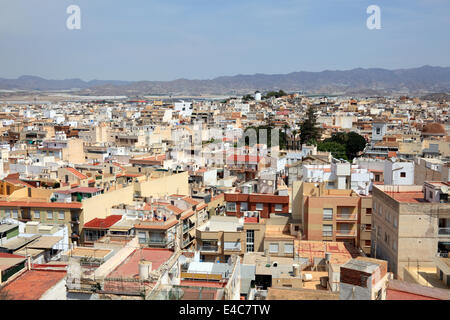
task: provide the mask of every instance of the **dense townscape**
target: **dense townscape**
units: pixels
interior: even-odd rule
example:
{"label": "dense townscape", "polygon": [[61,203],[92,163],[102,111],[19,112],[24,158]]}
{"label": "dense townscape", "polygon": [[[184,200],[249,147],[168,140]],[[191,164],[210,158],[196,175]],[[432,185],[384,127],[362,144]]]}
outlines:
{"label": "dense townscape", "polygon": [[56,101],[1,101],[0,109],[0,300],[284,300],[450,300],[450,204],[448,200],[450,183],[450,102],[422,96],[378,96],[370,97],[307,95],[301,92],[262,91],[231,97],[78,97],[61,97]]}

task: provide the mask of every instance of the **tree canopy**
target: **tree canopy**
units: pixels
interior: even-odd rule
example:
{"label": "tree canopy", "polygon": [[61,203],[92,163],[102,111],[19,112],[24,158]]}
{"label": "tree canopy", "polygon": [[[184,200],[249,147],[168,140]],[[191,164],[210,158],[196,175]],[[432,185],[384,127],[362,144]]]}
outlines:
{"label": "tree canopy", "polygon": [[345,150],[346,159],[351,160],[356,157],[357,157],[359,152],[364,150],[367,143],[364,137],[355,132],[348,132],[350,133],[343,132],[333,133],[332,137],[326,139],[321,143],[329,143],[331,142],[339,144],[343,146]]}
{"label": "tree canopy", "polygon": [[346,153],[346,151],[345,146],[339,143],[331,141],[327,141],[329,142],[323,142],[319,143],[317,149],[318,151],[327,152],[331,152],[331,153],[334,158],[345,159],[343,160],[348,160]]}
{"label": "tree canopy", "polygon": [[288,94],[282,90],[277,91],[279,92],[275,91],[270,91],[263,97],[266,99],[268,99],[272,97],[278,98],[284,96]]}
{"label": "tree canopy", "polygon": [[249,101],[254,100],[254,97],[252,95],[248,94],[246,95],[244,95],[242,99],[244,101]]}
{"label": "tree canopy", "polygon": [[315,114],[315,109],[313,106],[309,106],[306,113],[306,117],[304,121],[300,125],[300,144],[309,143],[316,144],[320,137],[320,129],[317,125],[317,118]]}

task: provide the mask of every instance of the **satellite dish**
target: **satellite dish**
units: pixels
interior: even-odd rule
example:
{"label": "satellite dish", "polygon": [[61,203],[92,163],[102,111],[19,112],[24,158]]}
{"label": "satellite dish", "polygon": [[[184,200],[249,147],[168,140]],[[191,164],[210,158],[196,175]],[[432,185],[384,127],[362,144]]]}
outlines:
{"label": "satellite dish", "polygon": [[446,186],[442,186],[441,189],[442,193],[447,194],[448,192],[448,187]]}

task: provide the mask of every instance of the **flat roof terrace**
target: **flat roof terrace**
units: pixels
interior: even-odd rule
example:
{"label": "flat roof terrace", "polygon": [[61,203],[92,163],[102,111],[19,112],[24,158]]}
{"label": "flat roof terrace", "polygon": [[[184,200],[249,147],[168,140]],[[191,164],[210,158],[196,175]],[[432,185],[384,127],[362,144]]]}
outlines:
{"label": "flat roof terrace", "polygon": [[152,262],[152,270],[156,270],[173,255],[173,251],[168,249],[152,248],[144,248],[140,249],[137,249],[130,254],[123,262],[108,275],[108,278],[139,278],[139,261],[143,260]]}

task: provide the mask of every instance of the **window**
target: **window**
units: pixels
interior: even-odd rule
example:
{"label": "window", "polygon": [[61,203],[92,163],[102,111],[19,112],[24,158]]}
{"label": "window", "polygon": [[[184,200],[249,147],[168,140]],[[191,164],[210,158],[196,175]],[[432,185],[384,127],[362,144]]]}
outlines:
{"label": "window", "polygon": [[380,128],[376,128],[376,134],[379,135],[381,131],[381,129]]}
{"label": "window", "polygon": [[294,231],[299,231],[299,226],[295,225],[297,226],[294,226]]}
{"label": "window", "polygon": [[246,202],[241,202],[240,205],[240,209],[241,213],[243,211],[248,211],[248,203]]}
{"label": "window", "polygon": [[234,202],[227,202],[226,208],[227,206],[227,211],[236,212],[236,203]]}
{"label": "window", "polygon": [[377,204],[374,200],[373,204],[373,208],[376,213]]}
{"label": "window", "polygon": [[241,249],[241,243],[238,239],[238,241],[230,242],[224,242],[224,250],[236,251],[240,251]]}
{"label": "window", "polygon": [[406,176],[406,172],[400,172],[400,177],[405,178]]}
{"label": "window", "polygon": [[254,252],[254,230],[247,230],[246,235],[246,246],[247,252]]}
{"label": "window", "polygon": [[371,215],[372,213],[372,208],[367,208],[366,211],[366,215]]}
{"label": "window", "polygon": [[283,207],[283,205],[281,204],[275,204],[275,211],[278,212],[282,211]]}
{"label": "window", "polygon": [[18,211],[19,210],[16,209],[12,210],[12,217],[15,219],[19,218],[18,217]]}
{"label": "window", "polygon": [[333,218],[333,209],[331,208],[324,208],[323,211],[323,220],[332,220]]}
{"label": "window", "polygon": [[5,218],[10,218],[11,216],[10,210],[8,209],[6,209],[5,212]]}
{"label": "window", "polygon": [[138,232],[138,235],[139,243],[146,243],[146,239],[147,233],[145,232]]}
{"label": "window", "polygon": [[390,242],[390,240],[389,233],[388,235],[385,231],[384,236],[384,240],[389,246]]}
{"label": "window", "polygon": [[47,218],[48,220],[52,220],[53,218],[53,212],[51,211],[47,211]]}
{"label": "window", "polygon": [[364,244],[365,246],[366,247],[370,247],[371,245],[371,240],[365,240]]}
{"label": "window", "polygon": [[397,245],[395,240],[393,240],[392,243],[392,249],[395,250],[397,249]]}
{"label": "window", "polygon": [[278,253],[279,248],[279,244],[277,243],[271,243],[269,246],[269,253]]}
{"label": "window", "polygon": [[292,254],[293,252],[293,244],[284,244],[284,252],[288,254]]}
{"label": "window", "polygon": [[40,219],[40,211],[34,211],[34,218],[39,219]]}
{"label": "window", "polygon": [[333,225],[323,225],[323,236],[326,237],[332,237],[333,233]]}
{"label": "window", "polygon": [[350,214],[350,208],[346,207],[342,207],[340,211],[341,211],[340,214],[342,216],[349,216]]}
{"label": "window", "polygon": [[375,181],[378,182],[380,181],[380,176],[381,175],[377,174],[375,176]]}
{"label": "window", "polygon": [[393,223],[394,227],[397,227],[398,224],[397,217],[394,217],[393,219]]}
{"label": "window", "polygon": [[262,203],[257,203],[256,206],[256,210],[261,211],[262,211],[264,206],[263,205]]}
{"label": "window", "polygon": [[64,211],[60,211],[59,214],[59,218],[60,220],[64,220],[65,219],[65,215]]}

